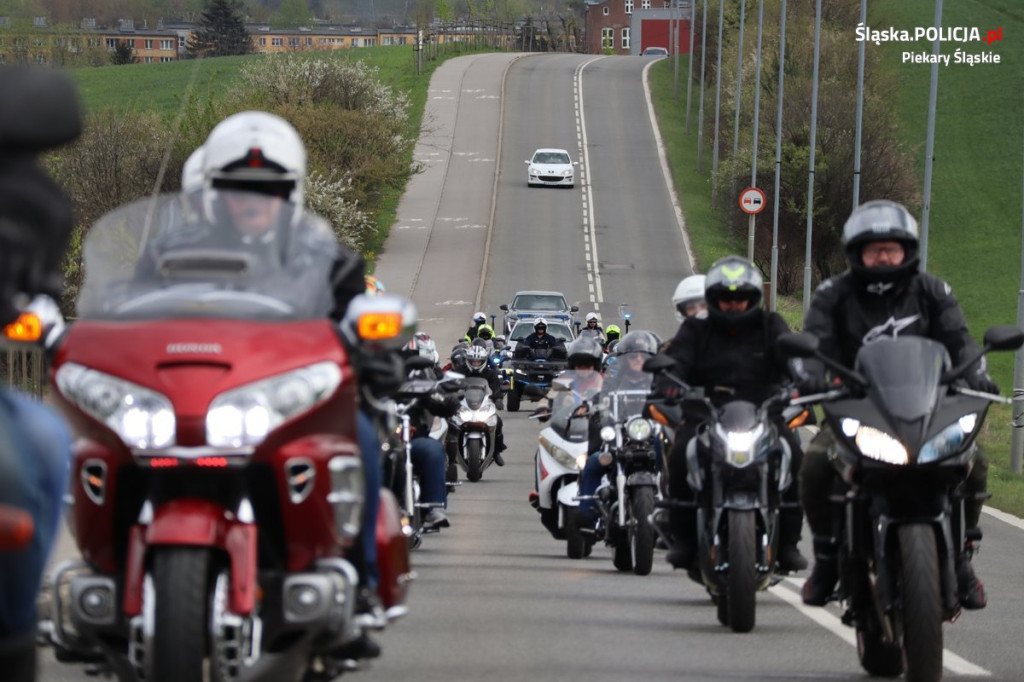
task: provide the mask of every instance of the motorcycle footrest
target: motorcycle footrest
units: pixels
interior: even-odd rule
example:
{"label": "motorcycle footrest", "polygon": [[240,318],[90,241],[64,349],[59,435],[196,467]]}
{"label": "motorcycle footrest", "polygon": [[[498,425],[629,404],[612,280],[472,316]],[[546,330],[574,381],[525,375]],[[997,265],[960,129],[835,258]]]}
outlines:
{"label": "motorcycle footrest", "polygon": [[699,505],[697,501],[687,501],[668,499],[662,499],[654,501],[654,506],[656,509],[691,508],[697,508]]}

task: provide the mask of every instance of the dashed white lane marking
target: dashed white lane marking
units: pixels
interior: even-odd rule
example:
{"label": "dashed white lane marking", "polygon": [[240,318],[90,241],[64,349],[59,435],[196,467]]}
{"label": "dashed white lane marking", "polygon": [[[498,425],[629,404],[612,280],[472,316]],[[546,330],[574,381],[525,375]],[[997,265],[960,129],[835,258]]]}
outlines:
{"label": "dashed white lane marking", "polygon": [[578,177],[582,190],[583,211],[586,229],[585,236],[585,247],[587,255],[588,273],[593,275],[593,284],[590,288],[591,303],[597,308],[603,301],[603,292],[599,270],[599,260],[597,250],[596,228],[594,219],[592,187],[589,178],[589,160],[585,118],[583,107],[583,71],[587,66],[601,57],[597,57],[580,64],[574,76],[574,101],[576,109],[577,135],[579,140],[581,161]]}
{"label": "dashed white lane marking", "polygon": [[[801,578],[785,578],[785,582],[796,586],[797,592],[777,585],[768,589],[770,592],[792,606],[804,615],[856,648],[856,637],[854,629],[843,624],[839,618],[825,608],[808,606],[803,604],[800,594],[805,579]],[[983,676],[992,676],[990,671],[974,664],[949,650],[943,649],[943,666],[951,672],[962,675]]]}

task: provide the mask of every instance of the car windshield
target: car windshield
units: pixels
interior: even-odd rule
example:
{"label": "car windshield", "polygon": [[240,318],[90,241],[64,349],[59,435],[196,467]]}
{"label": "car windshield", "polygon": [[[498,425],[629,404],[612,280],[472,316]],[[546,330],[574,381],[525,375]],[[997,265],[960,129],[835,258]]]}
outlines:
{"label": "car windshield", "polygon": [[515,296],[511,308],[515,310],[554,311],[565,311],[569,308],[563,296],[558,295],[532,294],[524,294]]}
{"label": "car windshield", "polygon": [[[568,343],[574,339],[571,329],[566,325],[558,323],[548,322],[546,332],[556,338]],[[515,327],[510,337],[510,341],[521,341],[534,331],[533,322],[529,321],[519,324]]]}
{"label": "car windshield", "polygon": [[294,205],[279,198],[252,192],[219,192],[159,195],[125,205],[101,217],[87,232],[83,246],[84,283],[77,303],[78,317],[100,319],[161,319],[185,317],[279,320],[326,318],[331,309],[330,271],[339,244],[326,222],[311,213],[295,214]]}
{"label": "car windshield", "polygon": [[571,163],[568,154],[560,152],[538,152],[534,154],[533,163],[540,164],[562,164],[567,165]]}

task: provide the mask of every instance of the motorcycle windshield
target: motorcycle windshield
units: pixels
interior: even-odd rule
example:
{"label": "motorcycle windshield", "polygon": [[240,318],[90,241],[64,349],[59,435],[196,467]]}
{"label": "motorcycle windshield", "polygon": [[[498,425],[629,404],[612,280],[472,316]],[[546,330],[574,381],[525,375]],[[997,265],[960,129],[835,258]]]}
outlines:
{"label": "motorcycle windshield", "polygon": [[651,389],[654,377],[640,369],[643,363],[650,355],[643,353],[627,353],[616,357],[616,361],[610,365],[609,374],[604,383],[602,391],[609,417],[616,422],[622,422],[634,416],[641,415]]}
{"label": "motorcycle windshield", "polygon": [[467,384],[465,392],[465,397],[466,405],[471,409],[475,410],[479,409],[490,392],[490,388],[488,383],[485,379],[478,377],[471,377],[466,380]]}
{"label": "motorcycle windshield", "polygon": [[297,214],[295,205],[282,199],[258,193],[220,190],[204,190],[192,193],[154,196],[120,207],[100,218],[87,232],[83,246],[84,281],[77,304],[78,317],[105,319],[160,319],[184,317],[272,320],[301,320],[327,317],[332,307],[330,275],[339,245],[327,222],[306,211]]}
{"label": "motorcycle windshield", "polygon": [[943,345],[927,337],[882,338],[863,346],[858,353],[854,367],[869,381],[869,392],[882,410],[901,420],[910,421],[917,420],[930,414],[939,399],[941,375],[951,365],[948,353]]}
{"label": "motorcycle windshield", "polygon": [[[599,402],[603,380],[602,375],[594,370],[580,372],[575,370],[566,370],[552,384],[551,394],[552,406],[551,426],[573,440],[585,440],[587,435],[588,420],[594,405]],[[586,410],[579,409],[585,404],[592,406]]]}

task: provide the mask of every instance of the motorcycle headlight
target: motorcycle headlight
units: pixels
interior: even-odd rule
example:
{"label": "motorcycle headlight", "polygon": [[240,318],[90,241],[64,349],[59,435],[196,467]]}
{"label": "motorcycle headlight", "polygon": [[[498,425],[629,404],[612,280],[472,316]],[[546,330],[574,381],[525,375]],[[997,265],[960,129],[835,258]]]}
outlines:
{"label": "motorcycle headlight", "polygon": [[551,455],[559,464],[567,469],[574,470],[582,470],[586,463],[587,459],[587,455],[583,454],[576,456],[552,442],[544,436],[540,440],[541,445],[546,448]]}
{"label": "motorcycle headlight", "polygon": [[924,445],[918,455],[918,463],[926,463],[937,461],[956,453],[961,449],[965,440],[976,428],[979,414],[971,413],[961,417],[957,422],[946,427]]}
{"label": "motorcycle headlight", "polygon": [[719,435],[725,443],[726,455],[726,461],[734,466],[744,467],[752,463],[755,459],[754,446],[765,433],[764,425],[759,424],[755,429],[747,431],[727,431],[719,428]]}
{"label": "motorcycle headlight", "polygon": [[130,448],[143,450],[162,449],[175,444],[176,430],[176,420],[172,402],[165,396],[152,390],[99,371],[74,363],[66,363],[56,372],[55,379],[58,389],[62,395],[90,415],[110,427]]}
{"label": "motorcycle headlight", "polygon": [[257,445],[275,428],[290,418],[308,410],[332,396],[342,381],[341,368],[335,363],[326,361],[291,371],[239,387],[218,395],[212,402],[206,415],[206,434],[208,444],[217,447],[240,447]]}
{"label": "motorcycle headlight", "polygon": [[611,426],[602,427],[599,433],[601,439],[605,442],[611,442],[615,440],[616,432],[615,428]]}
{"label": "motorcycle headlight", "polygon": [[863,455],[869,458],[895,465],[906,465],[909,460],[908,453],[903,444],[885,432],[870,426],[859,425],[855,432],[854,441]]}
{"label": "motorcycle headlight", "polygon": [[650,420],[642,417],[634,417],[626,423],[626,434],[630,440],[642,442],[648,440],[653,434],[654,428]]}

